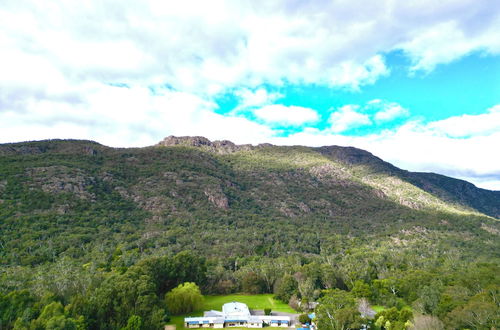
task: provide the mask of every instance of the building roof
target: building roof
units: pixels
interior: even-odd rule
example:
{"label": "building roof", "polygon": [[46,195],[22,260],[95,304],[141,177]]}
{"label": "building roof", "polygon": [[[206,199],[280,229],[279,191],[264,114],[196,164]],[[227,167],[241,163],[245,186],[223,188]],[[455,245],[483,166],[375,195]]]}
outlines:
{"label": "building roof", "polygon": [[249,317],[250,316],[250,312],[248,307],[246,304],[237,302],[230,302],[232,303],[227,303],[222,306],[222,313],[226,315],[227,316],[245,316]]}
{"label": "building roof", "polygon": [[286,316],[268,315],[262,315],[258,316],[261,320],[270,321],[290,321],[290,316]]}
{"label": "building roof", "polygon": [[183,320],[189,324],[218,324],[226,322],[244,322],[257,323],[265,321],[267,323],[274,323],[283,322],[290,323],[290,316],[262,315],[251,315],[248,306],[245,304],[237,302],[223,304],[222,312],[213,310],[204,312],[204,317],[187,317]]}
{"label": "building roof", "polygon": [[212,310],[208,311],[205,311],[204,314],[205,317],[224,317],[224,316],[223,312]]}
{"label": "building roof", "polygon": [[201,324],[206,323],[221,324],[225,321],[223,317],[186,317],[184,320],[184,322],[191,324]]}

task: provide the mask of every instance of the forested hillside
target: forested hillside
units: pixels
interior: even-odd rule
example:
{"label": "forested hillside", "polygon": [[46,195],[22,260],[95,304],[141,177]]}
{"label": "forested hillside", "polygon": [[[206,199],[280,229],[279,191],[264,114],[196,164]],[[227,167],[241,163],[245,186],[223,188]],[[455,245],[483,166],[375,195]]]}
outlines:
{"label": "forested hillside", "polygon": [[[358,301],[395,308],[393,315],[384,315],[386,320],[393,320],[390,329],[405,329],[426,315],[448,329],[488,329],[499,324],[500,193],[477,188],[470,183],[430,173],[413,173],[399,169],[362,150],[331,146],[322,148],[236,145],[228,141],[210,141],[200,137],[184,138],[168,137],[156,146],[133,149],[114,149],[89,141],[43,141],[0,145],[0,328],[35,329],[59,328],[118,329],[125,327],[130,316],[140,316],[143,329],[160,329],[171,313],[164,299],[166,292],[186,281],[198,283],[204,294],[241,292],[254,293],[275,293],[278,298],[298,308],[298,301],[323,301],[317,311],[320,322],[335,299]],[[338,317],[354,324],[357,310],[346,305],[345,310],[332,310]],[[410,312],[404,321],[401,312]],[[388,328],[385,323],[372,327]]]}

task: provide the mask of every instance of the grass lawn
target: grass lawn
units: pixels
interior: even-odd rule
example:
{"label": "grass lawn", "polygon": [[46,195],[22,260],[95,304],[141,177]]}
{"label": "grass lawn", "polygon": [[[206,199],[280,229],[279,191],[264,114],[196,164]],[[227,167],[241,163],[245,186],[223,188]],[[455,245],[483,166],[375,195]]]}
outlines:
{"label": "grass lawn", "polygon": [[[272,294],[247,295],[241,294],[232,294],[234,295],[205,296],[203,307],[199,310],[185,315],[173,316],[172,315],[170,324],[175,324],[178,329],[185,329],[183,325],[184,318],[188,316],[202,316],[204,311],[213,310],[222,310],[222,305],[229,302],[239,302],[247,304],[250,309],[262,310],[266,308],[271,308],[272,311],[286,312],[291,313],[298,313],[284,303],[274,299]],[[239,328],[231,328],[235,330]]]}
{"label": "grass lawn", "polygon": [[374,311],[378,313],[386,309],[387,308],[381,305],[372,305],[371,307]]}

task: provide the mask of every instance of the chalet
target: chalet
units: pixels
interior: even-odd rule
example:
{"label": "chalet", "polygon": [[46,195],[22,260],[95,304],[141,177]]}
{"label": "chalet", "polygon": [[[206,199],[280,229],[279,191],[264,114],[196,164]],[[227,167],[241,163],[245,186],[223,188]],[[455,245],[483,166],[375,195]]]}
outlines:
{"label": "chalet", "polygon": [[204,317],[187,317],[184,319],[185,327],[190,328],[215,328],[236,327],[261,328],[264,326],[279,327],[283,327],[287,328],[291,326],[291,320],[290,316],[262,315],[252,315],[246,304],[234,302],[224,304],[221,311],[217,311],[213,310],[204,312]]}

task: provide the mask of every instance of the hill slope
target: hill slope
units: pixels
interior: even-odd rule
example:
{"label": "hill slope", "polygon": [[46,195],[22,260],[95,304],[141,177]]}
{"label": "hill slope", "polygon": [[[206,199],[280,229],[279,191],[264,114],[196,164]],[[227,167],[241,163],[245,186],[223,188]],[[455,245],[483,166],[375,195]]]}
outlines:
{"label": "hill slope", "polygon": [[[235,145],[228,141],[212,142],[200,137],[169,137],[154,147],[131,149],[114,149],[89,141],[45,141],[0,145],[0,179],[1,207],[4,263],[41,263],[63,253],[81,257],[97,236],[101,245],[115,245],[118,240],[145,249],[154,246],[180,251],[187,246],[208,254],[237,254],[255,254],[278,255],[283,252],[296,251],[318,254],[331,248],[329,238],[332,234],[351,235],[359,237],[393,234],[420,225],[461,236],[467,231],[496,233],[498,222],[486,216],[499,217],[500,192],[486,191],[465,182],[433,174],[407,172],[399,169],[362,150],[333,146],[321,148]],[[244,243],[239,240],[243,236],[250,241]]]}

